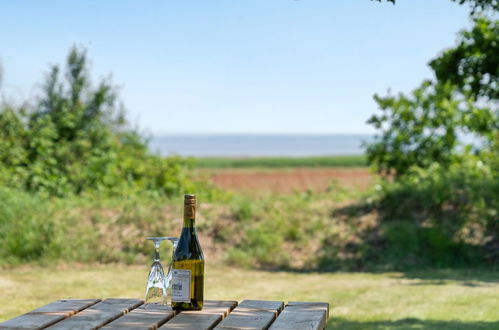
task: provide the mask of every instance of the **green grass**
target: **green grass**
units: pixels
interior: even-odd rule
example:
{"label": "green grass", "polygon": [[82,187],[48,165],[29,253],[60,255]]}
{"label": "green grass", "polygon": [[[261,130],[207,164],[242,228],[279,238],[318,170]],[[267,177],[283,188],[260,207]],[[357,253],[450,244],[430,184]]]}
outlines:
{"label": "green grass", "polygon": [[[499,329],[499,314],[496,309],[499,304],[499,273],[492,271],[467,271],[453,270],[406,273],[322,273],[273,272],[230,268],[222,266],[208,265],[206,273],[206,298],[231,300],[256,299],[292,301],[325,301],[330,303],[330,317],[327,328],[350,329]],[[84,298],[129,297],[142,298],[148,266],[108,265],[68,265],[57,268],[32,267],[0,270],[0,322],[55,300],[65,298]]]}
{"label": "green grass", "polygon": [[[227,265],[251,268],[344,271],[406,270],[436,267],[465,267],[490,265],[492,259],[486,259],[486,250],[480,246],[455,242],[438,228],[421,227],[408,221],[383,222],[368,201],[351,204],[357,200],[364,201],[358,192],[347,190],[332,182],[326,192],[298,192],[286,195],[250,196],[223,194],[210,197],[199,194],[198,231],[210,260],[224,261]],[[181,231],[182,201],[177,200],[139,196],[104,198],[85,197],[62,199],[48,199],[17,191],[0,189],[0,267],[37,263],[44,265],[59,262],[143,264],[149,257],[150,244],[143,237],[158,235],[172,235]]]}
{"label": "green grass", "polygon": [[218,157],[196,158],[195,161],[195,166],[199,168],[275,168],[298,167],[352,167],[367,166],[367,161],[365,156],[361,155],[356,155],[352,156],[335,156],[313,157],[266,157],[244,158],[222,158]]}

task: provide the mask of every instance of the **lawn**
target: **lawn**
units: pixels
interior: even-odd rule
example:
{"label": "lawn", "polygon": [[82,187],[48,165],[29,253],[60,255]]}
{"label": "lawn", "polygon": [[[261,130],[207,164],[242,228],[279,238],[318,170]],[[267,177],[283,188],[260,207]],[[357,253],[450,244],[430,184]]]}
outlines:
{"label": "lawn", "polygon": [[196,158],[194,162],[196,167],[201,168],[282,168],[305,167],[358,167],[367,166],[367,158],[363,155],[349,155],[347,156],[333,156],[311,157],[253,157],[241,158],[219,157],[206,157]]}
{"label": "lawn", "polygon": [[[350,329],[499,329],[499,273],[491,271],[427,271],[416,273],[320,273],[274,272],[211,266],[206,269],[206,299],[242,300],[246,298],[276,300],[326,301],[330,303],[329,328]],[[148,266],[100,265],[76,265],[55,268],[31,267],[0,270],[0,305],[0,322],[60,298],[119,297],[142,298]]]}

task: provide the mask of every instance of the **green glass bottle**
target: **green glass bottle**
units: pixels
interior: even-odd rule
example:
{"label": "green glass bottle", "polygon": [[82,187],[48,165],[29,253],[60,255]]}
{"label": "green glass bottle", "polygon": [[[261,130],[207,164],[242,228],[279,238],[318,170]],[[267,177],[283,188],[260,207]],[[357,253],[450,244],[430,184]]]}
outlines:
{"label": "green glass bottle", "polygon": [[203,306],[204,276],[204,257],[197,235],[195,225],[196,199],[195,195],[189,194],[184,195],[184,220],[183,227],[176,250],[173,255],[172,270],[172,308],[176,310],[201,310]]}

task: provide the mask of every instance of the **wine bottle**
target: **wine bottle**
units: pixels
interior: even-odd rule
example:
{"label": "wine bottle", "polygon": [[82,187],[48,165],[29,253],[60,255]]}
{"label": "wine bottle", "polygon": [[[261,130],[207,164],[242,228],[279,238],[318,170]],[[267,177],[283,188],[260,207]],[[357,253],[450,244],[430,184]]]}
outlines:
{"label": "wine bottle", "polygon": [[203,306],[204,276],[204,257],[197,235],[195,225],[196,199],[195,195],[189,194],[184,195],[184,220],[181,235],[179,239],[177,247],[173,255],[172,270],[172,308],[176,310],[201,310]]}

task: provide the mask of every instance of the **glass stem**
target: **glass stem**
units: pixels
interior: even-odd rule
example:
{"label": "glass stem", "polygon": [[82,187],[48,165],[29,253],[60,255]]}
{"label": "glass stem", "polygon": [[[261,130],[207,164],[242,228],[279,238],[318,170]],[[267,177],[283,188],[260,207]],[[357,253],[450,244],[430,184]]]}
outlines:
{"label": "glass stem", "polygon": [[154,241],[155,249],[154,260],[155,262],[159,262],[160,261],[159,248],[160,242],[158,241]]}

